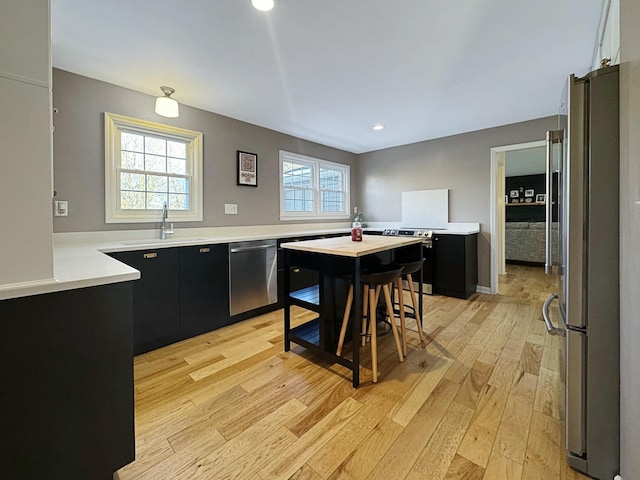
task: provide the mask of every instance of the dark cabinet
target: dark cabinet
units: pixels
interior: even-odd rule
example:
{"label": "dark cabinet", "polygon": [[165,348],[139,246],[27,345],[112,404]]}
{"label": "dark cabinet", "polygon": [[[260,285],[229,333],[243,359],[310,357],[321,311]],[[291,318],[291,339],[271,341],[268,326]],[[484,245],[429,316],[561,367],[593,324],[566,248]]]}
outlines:
{"label": "dark cabinet", "polygon": [[0,396],[0,410],[2,414],[0,438],[0,460],[4,479],[112,479],[113,471],[135,460],[134,415],[134,394],[132,356],[132,287],[135,282],[126,282],[63,291],[0,301],[0,337],[2,392]]}
{"label": "dark cabinet", "polygon": [[478,271],[477,266],[477,234],[465,235],[437,234],[433,236],[433,248],[434,260],[433,264],[434,276],[433,289],[435,293],[443,295],[466,299],[476,291]]}
{"label": "dark cabinet", "polygon": [[192,246],[180,248],[180,330],[186,337],[203,333],[229,324],[228,248],[227,244],[218,245]]}
{"label": "dark cabinet", "polygon": [[179,249],[175,248],[121,252],[112,255],[124,263],[140,271],[141,275],[140,280],[133,282],[133,327],[134,353],[139,354],[175,341],[180,331],[180,266]]}
{"label": "dark cabinet", "polygon": [[303,289],[318,284],[319,280],[318,272],[304,268],[295,266],[290,269],[290,287],[291,291],[295,291]]}

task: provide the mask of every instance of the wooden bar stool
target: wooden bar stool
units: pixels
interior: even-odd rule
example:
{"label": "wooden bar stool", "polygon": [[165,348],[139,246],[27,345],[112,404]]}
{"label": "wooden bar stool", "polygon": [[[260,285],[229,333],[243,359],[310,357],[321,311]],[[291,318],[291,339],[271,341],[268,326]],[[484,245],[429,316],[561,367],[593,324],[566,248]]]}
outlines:
{"label": "wooden bar stool", "polygon": [[[381,290],[385,299],[387,314],[391,320],[391,327],[400,363],[404,360],[400,339],[393,320],[394,314],[389,285],[393,285],[400,277],[403,268],[394,265],[391,269],[361,274],[361,282],[363,286],[363,312],[362,331],[363,339],[369,335],[371,339],[371,356],[373,376],[373,382],[377,382],[377,336],[376,327],[377,321],[376,314],[378,298]],[[341,355],[348,322],[350,316],[353,300],[354,288],[351,282],[348,293],[336,354]],[[352,341],[357,341],[354,334]],[[367,318],[369,332],[367,335]]]}
{"label": "wooden bar stool", "polygon": [[406,335],[405,308],[403,292],[403,280],[406,280],[408,284],[415,318],[421,343],[421,345],[424,341],[424,335],[422,329],[422,324],[419,309],[419,304],[412,279],[412,274],[420,270],[424,264],[424,259],[418,261],[396,264],[402,268],[402,273],[396,280],[396,286],[398,290],[398,297],[400,324],[403,348],[403,352],[406,357],[408,351]]}

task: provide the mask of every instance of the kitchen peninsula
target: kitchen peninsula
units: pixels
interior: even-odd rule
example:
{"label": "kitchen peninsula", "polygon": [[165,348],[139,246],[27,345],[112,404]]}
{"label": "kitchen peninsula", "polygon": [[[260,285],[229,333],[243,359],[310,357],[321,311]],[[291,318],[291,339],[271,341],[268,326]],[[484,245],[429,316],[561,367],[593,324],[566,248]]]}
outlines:
{"label": "kitchen peninsula", "polygon": [[[291,341],[312,350],[322,358],[338,363],[352,370],[352,381],[354,388],[359,385],[359,342],[352,341],[352,360],[334,354],[337,337],[338,320],[344,308],[343,296],[346,291],[345,283],[353,279],[354,291],[352,331],[359,332],[362,320],[362,296],[361,273],[365,268],[405,261],[414,261],[422,258],[421,238],[414,238],[364,235],[361,242],[353,242],[350,236],[286,243],[280,244],[285,256],[284,263],[286,272],[291,265],[319,271],[319,284],[291,293],[288,275],[284,278],[284,351],[290,351]],[[291,305],[295,305],[319,313],[318,317],[292,329],[291,324]],[[421,281],[419,283],[420,311],[422,308]]]}

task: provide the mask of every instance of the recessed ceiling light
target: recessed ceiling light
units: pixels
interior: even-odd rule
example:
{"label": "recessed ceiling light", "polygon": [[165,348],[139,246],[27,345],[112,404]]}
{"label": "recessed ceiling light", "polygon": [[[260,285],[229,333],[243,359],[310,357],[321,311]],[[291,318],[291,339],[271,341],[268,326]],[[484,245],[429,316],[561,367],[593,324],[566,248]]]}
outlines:
{"label": "recessed ceiling light", "polygon": [[373,126],[373,130],[380,131],[378,130],[382,130],[386,127],[384,125],[380,124],[376,124]]}
{"label": "recessed ceiling light", "polygon": [[258,10],[263,11],[270,11],[274,6],[274,0],[251,0],[251,2],[252,6]]}

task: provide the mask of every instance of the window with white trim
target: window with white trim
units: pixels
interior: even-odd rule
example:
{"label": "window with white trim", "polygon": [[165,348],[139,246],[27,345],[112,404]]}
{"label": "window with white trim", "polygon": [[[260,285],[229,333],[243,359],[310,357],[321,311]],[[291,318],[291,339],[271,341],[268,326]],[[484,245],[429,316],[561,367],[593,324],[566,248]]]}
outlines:
{"label": "window with white trim", "polygon": [[285,220],[325,218],[330,219],[341,219],[350,217],[350,196],[349,192],[350,178],[350,169],[349,165],[340,164],[289,152],[280,151],[280,219]]}
{"label": "window with white trim", "polygon": [[203,137],[202,133],[109,113],[105,113],[105,209],[106,223],[158,222],[165,202],[169,212],[168,216],[171,221],[202,221],[202,145]]}

